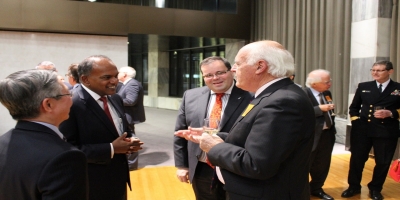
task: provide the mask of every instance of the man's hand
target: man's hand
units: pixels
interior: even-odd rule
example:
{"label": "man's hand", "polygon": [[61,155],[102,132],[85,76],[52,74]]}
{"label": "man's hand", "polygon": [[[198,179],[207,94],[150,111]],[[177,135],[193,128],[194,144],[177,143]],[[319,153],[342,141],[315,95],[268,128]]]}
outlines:
{"label": "man's hand", "polygon": [[176,172],[177,178],[182,182],[190,183],[189,182],[189,170],[186,168],[178,168],[178,170]]}
{"label": "man's hand", "polygon": [[200,147],[204,152],[208,153],[210,149],[216,145],[217,144],[225,142],[220,138],[220,137],[216,135],[212,135],[212,136],[206,133],[203,133],[200,140]]}
{"label": "man's hand", "polygon": [[321,104],[323,105],[319,105],[319,107],[323,112],[327,112],[334,109],[335,105],[333,104]]}
{"label": "man's hand", "polygon": [[129,154],[133,152],[135,152],[143,148],[140,146],[144,143],[142,142],[141,142],[139,138],[133,138],[135,137],[130,138],[126,138],[127,134],[126,132],[112,142],[113,147],[114,149],[114,153],[119,154]]}
{"label": "man's hand", "polygon": [[200,139],[203,132],[203,128],[192,128],[190,126],[188,130],[180,130],[175,132],[174,135],[180,137],[185,138],[187,140],[191,141],[195,143],[199,143],[199,139]]}
{"label": "man's hand", "polygon": [[384,118],[391,117],[392,113],[390,110],[383,109],[381,110],[376,110],[374,113],[374,117],[377,118],[383,119]]}

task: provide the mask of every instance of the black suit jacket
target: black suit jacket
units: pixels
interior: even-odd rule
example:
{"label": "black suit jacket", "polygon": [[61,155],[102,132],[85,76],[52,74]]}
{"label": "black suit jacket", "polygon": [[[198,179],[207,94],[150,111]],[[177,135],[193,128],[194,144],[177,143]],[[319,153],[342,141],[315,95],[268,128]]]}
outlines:
{"label": "black suit jacket", "polygon": [[[382,93],[379,92],[376,81],[364,82],[359,84],[352,102],[349,108],[349,113],[351,117],[359,116],[361,121],[368,122],[368,127],[358,127],[357,124],[353,124],[358,120],[352,121],[352,131],[358,131],[359,128],[363,128],[366,132],[367,136],[371,137],[392,138],[396,138],[400,136],[399,124],[400,100],[400,83],[390,80],[389,84]],[[393,118],[387,117],[389,118],[379,119],[373,117],[374,109],[375,106],[382,106],[386,109],[391,111],[393,115]]]}
{"label": "black suit jacket", "polygon": [[[126,191],[126,182],[130,186],[129,172],[126,155],[124,154],[115,154],[111,159],[111,150],[110,143],[119,137],[118,133],[115,129],[113,124],[108,118],[104,111],[90,94],[80,85],[74,90],[73,103],[70,113],[70,117],[60,125],[60,130],[67,138],[70,143],[76,146],[84,152],[87,157],[88,163],[89,185],[89,193],[90,199],[122,199]],[[131,137],[132,132],[128,127],[123,108],[121,96],[115,94],[107,98],[116,110],[122,121],[123,130],[128,133],[128,137]]]}
{"label": "black suit jacket", "polygon": [[[214,165],[219,166],[225,182],[225,189],[232,200],[260,199],[267,200],[285,199],[310,200],[308,176],[309,170],[309,158],[313,142],[315,122],[314,112],[311,103],[302,89],[293,83],[288,77],[272,84],[253,100],[249,106],[237,120],[223,143],[217,144],[207,153],[209,161]],[[222,137],[224,133],[219,133]]]}
{"label": "black suit jacket", "polygon": [[[315,117],[316,121],[315,128],[315,133],[313,145],[312,151],[313,149],[314,151],[317,146],[320,139],[323,128],[325,122],[325,118],[323,114],[323,112],[319,107],[319,103],[314,96],[310,88],[306,87],[307,88],[303,88],[311,102],[312,105],[314,109]],[[333,129],[334,133],[336,133],[335,124],[335,116],[331,116],[332,125],[331,129]],[[332,100],[332,96],[330,91],[329,90],[322,92],[323,96],[329,96]],[[334,110],[331,111],[334,112]]]}
{"label": "black suit jacket", "polygon": [[[206,118],[207,112],[207,108],[211,92],[208,87],[202,87],[189,90],[186,91],[183,97],[175,127],[175,131],[188,129],[189,126],[194,127],[202,127],[204,118]],[[174,145],[175,167],[184,167],[189,168],[189,176],[191,182],[193,179],[198,161],[198,157],[202,151],[199,147],[199,144],[194,143],[180,137],[174,136]],[[251,101],[251,94],[234,86],[230,95],[230,96],[222,117],[220,126],[221,130],[226,132],[230,130],[235,121]]]}
{"label": "black suit jacket", "polygon": [[146,120],[145,115],[144,104],[143,106],[144,91],[142,86],[140,82],[135,79],[131,79],[124,85],[119,89],[118,94],[122,97],[125,110],[127,119],[129,124],[135,124],[143,122]]}
{"label": "black suit jacket", "polygon": [[88,195],[87,169],[86,158],[82,152],[70,144],[62,140],[54,131],[43,125],[32,122],[24,121],[18,121],[15,128],[0,136],[0,199],[28,199],[32,200],[37,199],[87,199]]}

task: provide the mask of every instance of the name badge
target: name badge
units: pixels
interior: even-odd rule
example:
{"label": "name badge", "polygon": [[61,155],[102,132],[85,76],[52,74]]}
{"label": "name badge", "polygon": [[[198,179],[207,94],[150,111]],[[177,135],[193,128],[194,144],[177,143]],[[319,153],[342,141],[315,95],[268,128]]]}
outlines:
{"label": "name badge", "polygon": [[242,114],[243,117],[247,115],[248,113],[254,106],[253,104],[249,104],[248,106]]}

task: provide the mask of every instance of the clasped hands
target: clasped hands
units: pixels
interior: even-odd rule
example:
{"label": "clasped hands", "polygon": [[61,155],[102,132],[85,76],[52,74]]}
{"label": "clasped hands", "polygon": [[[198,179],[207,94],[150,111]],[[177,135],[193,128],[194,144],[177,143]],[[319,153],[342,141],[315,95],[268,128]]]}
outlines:
{"label": "clasped hands", "polygon": [[112,143],[114,149],[114,153],[121,154],[132,154],[130,153],[136,152],[142,149],[141,145],[145,144],[144,143],[140,141],[140,139],[136,137],[132,137],[126,138],[127,134],[125,131],[121,136],[114,140]]}
{"label": "clasped hands", "polygon": [[373,115],[374,115],[375,118],[379,118],[381,119],[389,117],[391,117],[392,113],[390,110],[382,109],[380,110],[376,110]]}
{"label": "clasped hands", "polygon": [[219,136],[215,135],[210,135],[206,133],[203,132],[203,128],[195,128],[189,127],[188,130],[180,130],[175,132],[174,135],[180,137],[184,138],[195,143],[199,143],[200,148],[205,152],[208,153],[211,148],[220,143],[224,142]]}

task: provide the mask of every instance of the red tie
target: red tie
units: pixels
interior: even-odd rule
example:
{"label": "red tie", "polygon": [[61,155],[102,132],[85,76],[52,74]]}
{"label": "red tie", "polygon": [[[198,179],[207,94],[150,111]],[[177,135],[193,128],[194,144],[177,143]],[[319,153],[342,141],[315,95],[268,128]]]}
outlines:
{"label": "red tie", "polygon": [[114,123],[114,122],[111,115],[107,102],[107,97],[104,96],[99,99],[99,100],[103,102],[103,104],[104,110],[106,114],[114,126],[115,126]]}
{"label": "red tie", "polygon": [[[216,95],[216,100],[210,115],[210,119],[214,119],[213,118],[220,120],[221,116],[222,108],[222,98],[224,95],[224,93],[215,93]],[[218,128],[217,124],[215,122],[211,123],[210,121],[210,127],[214,128]]]}

